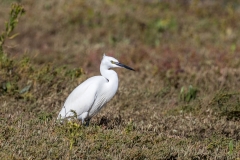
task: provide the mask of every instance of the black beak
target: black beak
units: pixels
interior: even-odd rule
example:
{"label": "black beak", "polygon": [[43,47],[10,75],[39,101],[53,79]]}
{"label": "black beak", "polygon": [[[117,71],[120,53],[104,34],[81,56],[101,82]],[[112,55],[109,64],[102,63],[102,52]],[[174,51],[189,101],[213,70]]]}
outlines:
{"label": "black beak", "polygon": [[116,65],[117,65],[124,68],[134,71],[136,71],[134,69],[130,68],[130,67],[120,63],[116,63]]}

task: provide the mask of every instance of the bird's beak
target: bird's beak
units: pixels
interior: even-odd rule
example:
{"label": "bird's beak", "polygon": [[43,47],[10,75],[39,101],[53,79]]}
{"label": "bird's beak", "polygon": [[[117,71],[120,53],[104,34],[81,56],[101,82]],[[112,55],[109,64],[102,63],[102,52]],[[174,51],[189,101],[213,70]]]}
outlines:
{"label": "bird's beak", "polygon": [[135,70],[130,67],[120,63],[114,63],[119,66],[130,70],[135,71]]}

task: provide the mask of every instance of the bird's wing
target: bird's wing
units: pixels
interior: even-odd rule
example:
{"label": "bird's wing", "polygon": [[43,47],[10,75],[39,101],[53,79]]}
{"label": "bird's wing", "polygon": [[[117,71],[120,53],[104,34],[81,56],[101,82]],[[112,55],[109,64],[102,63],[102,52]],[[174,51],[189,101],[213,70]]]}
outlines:
{"label": "bird's wing", "polygon": [[99,87],[102,83],[106,82],[106,80],[104,77],[100,76],[95,76],[93,77],[88,79],[81,84],[73,90],[66,100],[63,107],[62,111],[60,113],[62,117],[74,116],[72,111],[76,112],[76,113],[78,116],[85,112],[89,112],[96,99],[97,92]]}
{"label": "bird's wing", "polygon": [[96,96],[96,98],[89,112],[89,116],[91,117],[95,115],[107,102],[107,98],[105,94],[101,93],[100,95],[99,92],[98,92]]}

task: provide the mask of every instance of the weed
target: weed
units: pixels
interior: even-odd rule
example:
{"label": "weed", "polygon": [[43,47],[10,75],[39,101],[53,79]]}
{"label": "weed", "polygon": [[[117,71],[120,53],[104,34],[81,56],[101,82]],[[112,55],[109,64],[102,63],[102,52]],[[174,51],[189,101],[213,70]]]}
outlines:
{"label": "weed", "polygon": [[187,91],[185,91],[185,87],[183,86],[180,91],[180,100],[184,101],[185,102],[190,102],[190,101],[195,99],[197,95],[198,89],[195,88],[191,85],[190,84]]}
{"label": "weed", "polygon": [[229,150],[228,154],[231,155],[233,154],[234,144],[233,146],[233,141],[232,139],[229,143],[228,150],[229,148]]}
{"label": "weed", "polygon": [[47,113],[43,112],[38,115],[39,116],[39,120],[43,121],[44,122],[48,122],[52,120],[53,119],[53,115],[51,113]]}
{"label": "weed", "polygon": [[5,30],[0,36],[0,55],[2,60],[3,52],[4,54],[3,49],[4,42],[5,42],[7,38],[10,39],[11,39],[17,36],[17,34],[11,35],[11,34],[13,31],[15,27],[18,22],[19,15],[20,17],[25,11],[23,7],[24,6],[22,6],[18,4],[12,4],[11,9],[9,20],[5,23]]}
{"label": "weed", "polygon": [[129,133],[133,131],[135,127],[134,126],[133,122],[131,120],[127,125],[125,129],[126,133]]}
{"label": "weed", "polygon": [[83,126],[78,124],[78,123],[70,121],[66,123],[64,123],[66,124],[58,128],[58,131],[59,133],[64,135],[69,140],[70,146],[69,144],[69,149],[72,150],[73,146],[77,144],[78,138],[83,138],[84,135],[82,129],[83,131]]}

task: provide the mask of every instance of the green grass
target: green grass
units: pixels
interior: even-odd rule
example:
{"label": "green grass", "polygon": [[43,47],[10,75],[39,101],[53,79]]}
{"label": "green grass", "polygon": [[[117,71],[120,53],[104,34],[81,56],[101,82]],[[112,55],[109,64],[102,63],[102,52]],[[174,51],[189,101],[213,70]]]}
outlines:
{"label": "green grass", "polygon": [[[60,1],[54,0],[46,2],[38,1],[22,0],[21,4],[24,8],[25,14],[17,16],[12,24],[11,34],[7,35],[5,22],[11,22],[11,3],[17,1],[0,1],[0,31],[1,35],[5,35],[4,43],[1,43],[0,80],[0,159],[240,159],[240,108],[239,97],[240,91],[238,87],[240,76],[240,45],[239,36],[240,18],[239,11],[240,3],[236,1],[219,1],[213,2],[180,0],[178,4],[167,1],[92,1]],[[62,124],[57,123],[56,118],[67,96],[76,86],[87,78],[99,74],[99,66],[103,53],[114,56],[121,62],[135,68],[137,72],[131,72],[121,69],[116,69],[120,80],[119,89],[116,95],[92,120],[89,127],[82,126],[80,122],[76,121]]]}

